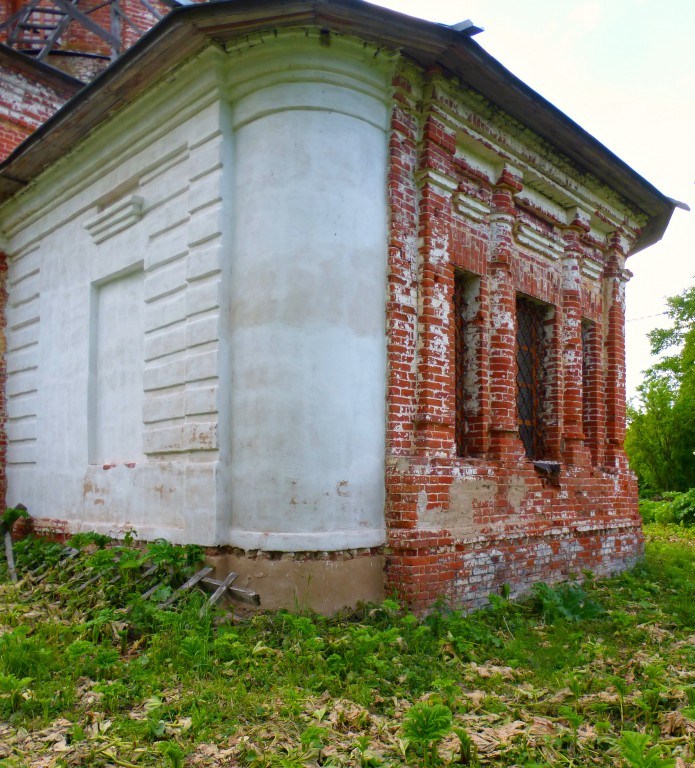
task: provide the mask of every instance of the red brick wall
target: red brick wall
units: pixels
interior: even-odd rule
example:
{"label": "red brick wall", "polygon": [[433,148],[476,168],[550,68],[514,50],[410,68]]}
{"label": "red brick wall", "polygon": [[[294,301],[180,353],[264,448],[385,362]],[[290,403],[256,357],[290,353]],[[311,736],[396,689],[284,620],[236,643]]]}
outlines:
{"label": "red brick wall", "polygon": [[[77,20],[72,20],[54,46],[46,62],[86,82],[108,65],[112,59],[112,47],[109,41],[89,30]],[[159,20],[138,0],[119,0],[118,6],[122,14],[116,14],[114,5],[107,5],[89,14],[89,19],[119,40],[121,53],[131,46]],[[25,4],[22,0],[0,0],[0,23],[6,20]],[[38,50],[42,41],[50,35],[50,29],[40,32],[34,32],[34,49]],[[171,9],[159,0],[151,0],[150,4],[163,16]],[[35,13],[31,19],[51,25],[56,19],[56,15],[47,15],[42,19]],[[0,42],[7,43],[9,29],[0,33]],[[49,0],[45,0],[43,7],[55,7]]]}
{"label": "red brick wall", "polygon": [[[10,62],[0,62],[0,160],[4,159],[12,150],[72,96],[77,89],[66,84],[61,86],[55,78],[46,77],[38,67],[32,67],[31,58],[27,56],[27,62],[22,66],[15,66]],[[71,21],[45,63],[86,83],[112,62],[112,49],[108,43],[76,21]],[[120,19],[116,30],[122,52],[126,50],[156,23],[157,19],[137,0],[120,0],[120,8],[131,22]],[[90,19],[112,33],[112,11],[108,5],[89,15]],[[0,23],[7,20],[24,4],[18,0],[0,0]],[[163,16],[170,9],[159,0],[152,0],[152,4]],[[8,43],[8,30],[0,32],[0,43]]]}
{"label": "red brick wall", "polygon": [[[124,50],[131,46],[139,37],[156,23],[157,19],[139,0],[119,0],[119,8],[130,21],[120,20],[120,38]],[[108,44],[100,37],[89,31],[77,21],[72,21],[56,45],[56,49],[78,51],[109,56],[111,52]],[[26,0],[0,0],[0,23],[4,22],[26,5]],[[111,31],[113,13],[108,5],[89,14],[90,19],[108,31]],[[150,0],[150,4],[163,16],[171,9],[160,0]],[[0,42],[7,42],[8,31],[4,30],[0,35]],[[46,0],[41,7],[54,7],[50,0]]]}
{"label": "red brick wall", "polygon": [[[419,94],[415,82],[402,74],[395,76],[388,193],[391,217],[387,314],[388,346],[387,502],[387,589],[396,592],[416,610],[425,610],[440,597],[459,607],[475,607],[507,583],[516,594],[539,580],[556,580],[586,569],[602,574],[628,566],[642,551],[643,542],[634,481],[622,450],[625,422],[624,395],[624,233],[616,233],[608,244],[597,241],[581,214],[570,224],[524,201],[524,176],[501,157],[496,178],[491,179],[456,151],[457,131],[450,117],[456,106],[437,87],[439,73],[431,72]],[[515,304],[518,293],[551,305],[546,371],[549,383],[544,405],[548,458],[561,464],[559,476],[548,476],[527,459],[517,431]],[[477,338],[472,449],[464,456],[457,456],[455,437],[454,323],[451,312],[456,269],[479,276],[480,286],[475,318]],[[522,244],[524,226],[558,250],[549,257]],[[594,323],[586,356],[582,348],[582,320]],[[595,279],[581,269],[587,257],[604,271]]]}
{"label": "red brick wall", "polygon": [[[159,20],[138,0],[120,0],[119,7],[128,20],[114,15],[109,5],[90,14],[90,19],[120,40],[121,52],[125,51]],[[102,38],[89,30],[77,21],[72,21],[68,27],[57,48],[61,50],[102,55],[106,58],[100,66],[102,68],[110,63],[112,51],[110,44]],[[163,16],[171,9],[159,0],[152,0],[150,4]],[[59,67],[57,56],[53,62]]]}
{"label": "red brick wall", "polygon": [[7,59],[0,62],[0,161],[9,155],[11,151],[46,120],[76,92],[78,85],[61,84],[56,80],[42,76],[41,72],[30,63],[26,66],[15,65]]}

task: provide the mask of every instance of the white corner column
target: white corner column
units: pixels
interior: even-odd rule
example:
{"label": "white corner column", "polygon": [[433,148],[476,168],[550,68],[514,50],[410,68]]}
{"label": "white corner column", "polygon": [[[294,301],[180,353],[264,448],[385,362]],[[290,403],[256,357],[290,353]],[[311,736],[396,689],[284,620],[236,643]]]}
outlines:
{"label": "white corner column", "polygon": [[266,41],[232,56],[230,96],[234,134],[233,233],[231,238],[230,321],[231,544],[242,548],[282,551],[322,551],[376,546],[384,542],[385,381],[386,377],[385,302],[387,233],[386,178],[391,63],[358,44],[338,39],[327,40],[301,32]]}

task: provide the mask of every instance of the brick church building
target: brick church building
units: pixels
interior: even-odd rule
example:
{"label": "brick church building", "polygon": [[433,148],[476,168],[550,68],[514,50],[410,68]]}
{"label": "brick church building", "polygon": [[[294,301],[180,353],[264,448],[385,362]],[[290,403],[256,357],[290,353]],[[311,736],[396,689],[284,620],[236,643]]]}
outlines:
{"label": "brick church building", "polygon": [[8,503],[28,506],[36,529],[56,533],[90,530],[203,544],[220,565],[238,571],[267,607],[300,604],[326,611],[395,592],[419,611],[441,598],[456,607],[474,608],[507,583],[515,595],[539,580],[555,581],[588,569],[603,575],[632,565],[643,545],[634,478],[625,460],[624,311],[627,257],[661,239],[675,204],[485,52],[473,39],[476,27],[435,25],[355,0],[236,0],[174,7],[123,0],[104,6],[98,33],[79,17],[20,46],[28,8],[1,2],[9,24],[2,25],[0,116],[0,249],[3,253],[5,490]]}

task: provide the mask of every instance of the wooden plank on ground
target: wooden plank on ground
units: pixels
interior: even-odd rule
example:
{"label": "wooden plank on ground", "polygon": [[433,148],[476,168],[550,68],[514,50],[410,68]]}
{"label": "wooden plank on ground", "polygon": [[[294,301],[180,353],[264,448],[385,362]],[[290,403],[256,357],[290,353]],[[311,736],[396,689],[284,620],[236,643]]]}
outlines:
{"label": "wooden plank on ground", "polygon": [[201,610],[201,614],[205,608],[209,608],[217,602],[222,595],[238,576],[235,572],[230,572],[209,598]]}
{"label": "wooden plank on ground", "polygon": [[17,582],[18,578],[15,566],[14,555],[13,551],[11,531],[7,530],[4,535],[5,551],[9,573],[12,582]]}
{"label": "wooden plank on ground", "polygon": [[[240,587],[228,586],[228,591],[231,596],[243,602],[259,606],[261,603],[260,596],[254,591]],[[208,577],[203,579],[203,583],[212,586],[219,587],[222,583],[220,580]]]}
{"label": "wooden plank on ground", "polygon": [[[42,581],[47,576],[51,569],[49,563],[42,563],[28,574],[33,581],[38,582]],[[66,548],[63,554],[54,568],[74,558],[79,554],[79,550],[74,548]],[[66,570],[73,570],[77,561],[74,563],[69,565]]]}
{"label": "wooden plank on ground", "polygon": [[160,581],[141,594],[141,599],[146,600],[152,595],[160,588],[166,585],[166,581]]}
{"label": "wooden plank on ground", "polygon": [[158,608],[162,609],[174,602],[182,593],[190,589],[201,581],[214,569],[210,566],[206,566],[199,571],[176,590],[172,594],[167,600],[159,604]]}
{"label": "wooden plank on ground", "polygon": [[[72,591],[76,594],[80,593],[89,586],[97,581],[101,578],[102,574],[99,572],[93,576],[85,581],[78,584]],[[85,572],[78,575],[78,579],[82,576],[87,575],[88,572]]]}

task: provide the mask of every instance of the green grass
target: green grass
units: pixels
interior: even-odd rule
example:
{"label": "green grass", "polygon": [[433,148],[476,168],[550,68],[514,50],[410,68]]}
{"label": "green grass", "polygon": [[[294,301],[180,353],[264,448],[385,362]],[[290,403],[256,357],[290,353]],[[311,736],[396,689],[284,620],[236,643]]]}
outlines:
{"label": "green grass", "polygon": [[[116,585],[108,583],[114,567],[107,548],[92,555],[89,565],[105,576],[79,594],[60,586],[62,567],[40,583],[12,585],[0,569],[0,766],[319,766],[481,765],[486,766],[649,766],[657,768],[695,760],[695,537],[691,528],[647,525],[647,556],[634,570],[612,579],[537,588],[527,600],[517,603],[496,596],[488,609],[467,616],[442,609],[421,621],[390,600],[331,618],[280,612],[238,620],[222,614],[200,613],[200,597],[194,596],[178,611],[160,611],[133,598],[132,563],[141,555],[125,546],[119,550],[122,577]],[[164,563],[175,562],[183,578],[196,552],[173,552],[162,546],[154,552]],[[45,545],[27,542],[16,548],[19,573],[34,549]]]}

